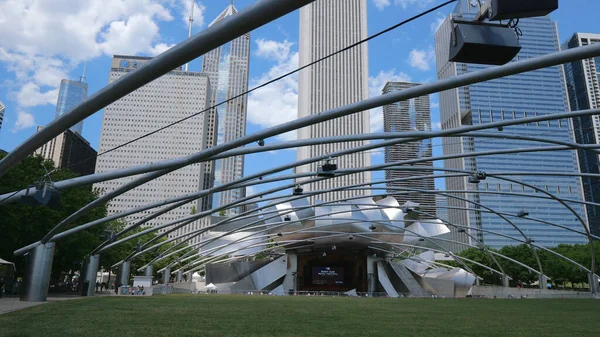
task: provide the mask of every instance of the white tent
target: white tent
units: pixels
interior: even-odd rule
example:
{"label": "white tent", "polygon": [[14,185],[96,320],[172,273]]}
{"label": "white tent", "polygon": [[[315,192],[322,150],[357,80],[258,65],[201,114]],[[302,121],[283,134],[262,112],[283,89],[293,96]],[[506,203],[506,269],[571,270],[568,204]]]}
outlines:
{"label": "white tent", "polygon": [[0,265],[12,265],[13,267],[14,270],[15,268],[14,263],[4,260],[0,258]]}
{"label": "white tent", "polygon": [[213,290],[217,289],[217,286],[216,286],[212,283],[209,284],[204,287],[209,290]]}

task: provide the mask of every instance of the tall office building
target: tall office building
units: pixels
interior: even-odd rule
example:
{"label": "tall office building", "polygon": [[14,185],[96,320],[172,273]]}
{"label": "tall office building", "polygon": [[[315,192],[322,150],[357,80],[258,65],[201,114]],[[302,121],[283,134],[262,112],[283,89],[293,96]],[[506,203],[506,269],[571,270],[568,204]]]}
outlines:
{"label": "tall office building", "polygon": [[436,211],[437,218],[444,220],[448,220],[448,199],[445,195],[437,194],[435,196],[436,206],[437,210]]}
{"label": "tall office building", "polygon": [[[550,67],[534,71],[446,91],[440,93],[440,104],[442,129],[456,128],[465,125],[480,125],[496,121],[517,119],[568,111],[564,74],[562,67]],[[459,193],[454,196],[468,199],[502,213],[515,214],[524,209],[534,218],[579,230],[584,229],[572,213],[557,201],[540,198],[542,194],[520,184],[492,178],[473,184],[466,178],[446,178],[446,190],[469,190],[471,193]],[[499,172],[577,172],[576,152],[568,151],[522,153],[520,154],[486,155],[445,161],[446,168],[474,171]],[[470,210],[449,209],[449,219],[452,223],[470,226],[472,235],[493,248],[519,243],[479,229],[493,231],[523,240],[522,236],[502,218],[475,204],[454,198],[448,198],[448,206]],[[540,56],[559,50],[559,41],[556,23],[547,16],[520,20],[519,27],[524,34],[520,38],[522,49],[515,60]],[[527,141],[465,137],[459,138],[443,138],[444,155],[464,153],[545,146],[547,145]],[[443,79],[488,68],[483,65],[448,62],[452,24],[449,16],[435,34],[438,78]],[[561,243],[569,244],[582,243],[586,241],[582,235],[523,218],[507,217],[539,245],[555,246]],[[583,200],[580,180],[574,177],[558,176],[525,175],[510,177],[567,199]],[[569,142],[573,141],[570,120],[564,119],[522,125],[504,128],[503,132]],[[477,11],[469,6],[469,1],[460,0],[451,16],[472,19]],[[470,237],[453,229],[452,239],[465,243],[471,243]],[[577,213],[586,219],[584,207],[580,204],[571,204]],[[454,249],[459,250],[465,247],[457,244]],[[517,196],[525,193],[531,197]],[[501,132],[494,129],[485,132]]]}
{"label": "tall office building", "polygon": [[[571,110],[574,111],[590,109],[597,109],[600,105],[600,57],[597,57],[564,64],[567,82],[567,88]],[[600,115],[593,116],[584,116],[573,118],[574,133],[576,142],[582,144],[600,144]],[[598,155],[588,151],[578,151],[579,166],[582,173],[600,174],[600,159]],[[589,202],[600,203],[600,179],[593,177],[582,177],[582,181],[585,200]],[[575,33],[567,42],[563,44],[563,49],[569,49],[596,43],[600,43],[600,34]],[[592,234],[600,235],[600,207],[587,204],[586,208]]]}
{"label": "tall office building", "polygon": [[[91,147],[89,142],[78,133],[69,129],[63,132],[45,144],[34,152],[45,158],[53,161],[56,168],[67,169],[82,176],[85,175],[93,174],[95,170],[96,158],[97,152]],[[38,133],[44,127],[39,125],[37,128]]]}
{"label": "tall office building", "polygon": [[[214,105],[235,97],[248,90],[250,45],[250,34],[246,34],[213,50],[203,56],[202,71],[208,75],[213,90],[210,99],[210,104]],[[247,94],[217,107],[209,114],[208,147],[229,142],[244,136],[246,132],[247,102]],[[242,178],[244,169],[244,156],[238,156],[214,161],[205,165],[209,176],[214,176],[214,187]],[[243,192],[240,188],[214,194],[212,200],[204,199],[202,203],[202,209],[207,209],[228,204],[243,197]],[[209,26],[213,25],[237,13],[236,9],[231,3]],[[240,210],[238,209],[227,210],[228,215],[237,214]],[[210,180],[204,188],[211,188]]]}
{"label": "tall office building", "polygon": [[[368,52],[366,44],[362,44],[301,71],[299,75],[299,88],[298,117],[300,118],[319,113],[368,98]],[[299,64],[303,66],[359,41],[367,37],[367,0],[330,0],[311,3],[300,10]],[[298,139],[308,139],[344,135],[369,133],[369,111],[365,111],[332,120],[298,130]],[[370,172],[363,172],[357,174],[329,179],[304,185],[306,191],[327,190],[372,180]],[[363,140],[355,142],[322,144],[297,149],[297,160],[303,160],[367,144]],[[337,158],[337,164],[340,169],[362,168],[370,165],[370,155],[363,152]],[[358,195],[358,191],[337,191],[316,196],[318,200],[330,201]],[[316,172],[321,163],[314,163],[295,168],[297,173]]]}
{"label": "tall office building", "polygon": [[[98,151],[103,152],[162,127],[201,111],[209,107],[210,88],[208,76],[197,72],[186,72],[175,69],[118,100],[105,108]],[[98,157],[96,168],[97,173],[186,156],[200,151],[206,148],[206,138],[208,123],[208,114],[201,114],[123,147]],[[193,164],[177,170],[134,189],[112,200],[107,207],[110,215],[166,199],[197,192],[203,189],[204,181],[204,164]],[[112,60],[109,84],[136,69],[152,58],[144,57],[115,55]],[[151,221],[146,225],[162,225],[189,215],[198,207],[198,202],[190,202]],[[138,177],[136,176],[116,179],[95,184],[104,193],[108,193]],[[181,235],[200,228],[204,223],[195,222],[169,235]],[[151,214],[157,210],[148,210],[127,218],[128,221],[135,221]]]}
{"label": "tall office building", "polygon": [[[87,94],[88,84],[83,82],[83,75],[79,81],[76,81],[64,79],[61,81],[55,115],[55,119],[66,113],[67,113],[87,98]],[[80,122],[70,128],[70,129],[79,134],[82,135],[83,121]]]}
{"label": "tall office building", "polygon": [[4,115],[6,108],[4,104],[0,101],[0,129],[1,129],[3,121]]}
{"label": "tall office building", "polygon": [[[431,131],[430,104],[430,99],[428,95],[384,106],[383,111],[384,132]],[[390,181],[396,179],[404,179],[416,176],[433,176],[433,169],[424,169],[419,171],[395,169],[390,169],[385,171],[388,188],[404,188],[434,191],[434,177],[410,180]],[[385,148],[385,162],[388,163],[415,159],[432,158],[432,148],[431,139],[414,142],[389,146]],[[419,203],[421,207],[421,211],[429,214],[432,219],[436,214],[436,205],[435,194],[414,192],[407,194],[392,190],[388,190],[389,194],[394,196],[401,205],[408,201]],[[383,89],[383,95],[420,85],[416,83],[399,82],[388,82]],[[434,163],[431,160],[414,164],[414,166],[432,167]]]}

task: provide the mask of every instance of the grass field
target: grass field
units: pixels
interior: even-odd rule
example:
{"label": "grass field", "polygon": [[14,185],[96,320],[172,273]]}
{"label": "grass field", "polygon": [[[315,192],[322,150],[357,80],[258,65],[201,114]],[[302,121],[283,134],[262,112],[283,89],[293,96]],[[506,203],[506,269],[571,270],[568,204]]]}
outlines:
{"label": "grass field", "polygon": [[163,296],[126,298],[118,297],[99,297],[46,304],[0,316],[0,337],[43,336],[144,336],[246,336],[476,336],[480,337],[495,336],[600,336],[600,300],[535,300],[531,299],[495,300],[467,299],[462,300],[444,299],[394,299],[303,297],[236,296],[218,295],[171,295]]}

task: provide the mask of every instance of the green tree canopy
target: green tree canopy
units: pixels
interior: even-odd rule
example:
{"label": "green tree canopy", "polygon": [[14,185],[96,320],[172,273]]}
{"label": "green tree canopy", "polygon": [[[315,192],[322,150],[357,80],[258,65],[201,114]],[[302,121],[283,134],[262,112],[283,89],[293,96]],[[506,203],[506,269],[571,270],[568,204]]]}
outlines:
{"label": "green tree canopy", "polygon": [[[61,202],[59,207],[55,209],[45,206],[31,206],[15,203],[0,206],[0,257],[15,262],[17,270],[16,275],[21,277],[24,273],[25,257],[13,257],[13,251],[39,240],[57,224],[79,209],[98,197],[97,191],[92,191],[91,186],[84,186],[61,191]],[[79,270],[83,259],[94,247],[102,242],[100,236],[104,227],[98,226],[74,234],[57,243],[53,265],[53,276],[57,277],[62,272],[66,272],[70,270]],[[38,156],[29,156],[0,178],[0,193],[2,194],[21,189],[38,181],[46,174],[46,169],[49,173],[55,169],[53,162]],[[104,205],[94,209],[68,226],[70,228],[104,217],[107,213]],[[58,170],[48,177],[54,181],[58,181],[75,177],[78,175],[66,170]],[[0,153],[0,159],[4,157],[6,153]]]}

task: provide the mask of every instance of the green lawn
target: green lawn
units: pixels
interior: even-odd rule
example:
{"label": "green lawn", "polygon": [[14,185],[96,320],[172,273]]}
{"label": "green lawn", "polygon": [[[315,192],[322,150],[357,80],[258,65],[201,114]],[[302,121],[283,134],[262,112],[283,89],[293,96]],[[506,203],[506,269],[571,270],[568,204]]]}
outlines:
{"label": "green lawn", "polygon": [[176,336],[356,336],[475,336],[479,337],[498,336],[600,336],[600,300],[551,300],[515,299],[511,300],[453,299],[385,299],[363,298],[289,297],[209,295],[171,295],[143,298],[97,297],[42,305],[0,316],[0,336],[61,336]]}

